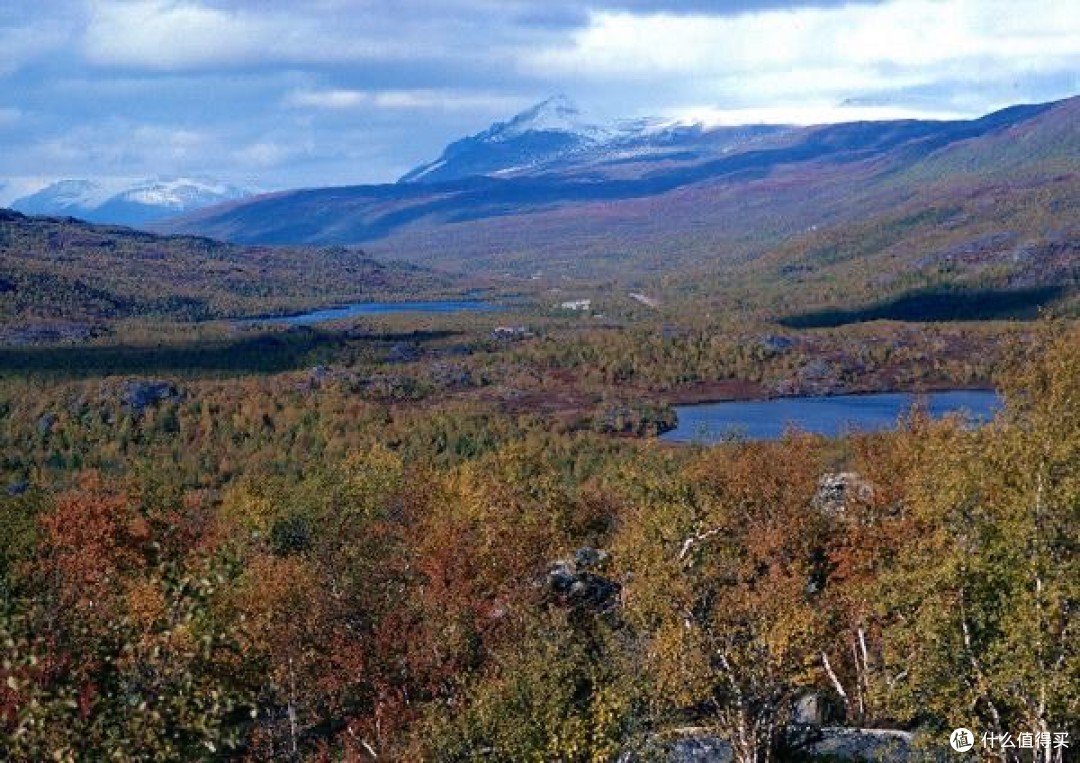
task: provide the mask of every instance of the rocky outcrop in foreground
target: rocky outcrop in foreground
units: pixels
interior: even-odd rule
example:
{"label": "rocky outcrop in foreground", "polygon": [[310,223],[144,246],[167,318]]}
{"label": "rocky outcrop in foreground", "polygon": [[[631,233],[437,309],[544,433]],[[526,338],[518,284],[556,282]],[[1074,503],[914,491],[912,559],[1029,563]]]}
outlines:
{"label": "rocky outcrop in foreground", "polygon": [[[912,763],[934,760],[933,756],[915,748],[912,733],[903,731],[883,729],[862,729],[839,727],[803,729],[793,741],[792,749],[781,759],[796,761],[850,761],[854,763]],[[733,763],[731,744],[704,728],[687,728],[652,737],[639,749],[624,752],[618,759],[619,763]]]}

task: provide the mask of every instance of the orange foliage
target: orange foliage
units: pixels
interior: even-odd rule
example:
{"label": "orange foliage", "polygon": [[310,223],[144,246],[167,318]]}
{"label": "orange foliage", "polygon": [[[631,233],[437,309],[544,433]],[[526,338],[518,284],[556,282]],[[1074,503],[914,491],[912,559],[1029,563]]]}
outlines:
{"label": "orange foliage", "polygon": [[41,554],[37,563],[41,580],[48,581],[60,607],[91,623],[104,623],[112,616],[115,597],[120,590],[123,575],[144,564],[149,551],[150,527],[144,518],[139,516],[126,495],[107,490],[98,475],[93,473],[84,476],[79,489],[62,495],[52,511],[41,517],[40,524],[42,531]]}

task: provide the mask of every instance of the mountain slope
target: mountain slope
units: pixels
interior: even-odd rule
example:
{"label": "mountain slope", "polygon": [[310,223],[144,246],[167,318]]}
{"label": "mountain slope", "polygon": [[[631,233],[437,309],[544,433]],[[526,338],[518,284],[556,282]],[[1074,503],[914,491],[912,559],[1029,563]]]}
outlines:
{"label": "mountain slope", "polygon": [[362,251],[353,249],[275,248],[240,246],[186,236],[160,236],[114,226],[93,225],[68,218],[31,217],[0,208],[0,325],[23,330],[60,321],[99,323],[116,319],[149,317],[188,321],[289,311],[379,295],[408,294],[451,284],[451,280],[413,266],[372,260]]}
{"label": "mountain slope", "polygon": [[531,168],[556,158],[568,155],[600,140],[599,129],[584,121],[576,107],[564,97],[558,96],[541,103],[503,123],[497,123],[485,131],[450,144],[439,158],[433,162],[416,168],[403,176],[399,182],[438,182],[476,175],[495,174],[521,168]]}
{"label": "mountain slope", "polygon": [[[997,217],[1008,220],[1017,247],[1057,246],[1072,240],[1076,214],[1074,198],[1080,178],[1080,98],[1056,103],[1015,107],[975,120],[949,122],[895,121],[818,126],[758,136],[735,147],[710,148],[703,133],[692,147],[658,161],[608,158],[587,152],[586,160],[560,159],[534,171],[499,177],[468,177],[440,183],[414,183],[296,191],[204,211],[170,223],[170,228],[250,242],[277,243],[363,242],[371,253],[465,271],[637,283],[660,276],[692,273],[698,281],[760,271],[778,257],[776,274],[807,254],[813,236],[859,237],[860,226],[870,220],[894,232],[897,238],[873,238],[821,270],[821,278],[851,279],[862,263],[886,253],[911,263],[926,255],[924,241],[943,251],[951,246],[975,246]],[[903,277],[886,284],[892,291],[907,288]],[[951,266],[957,274],[972,265],[960,259]],[[952,205],[962,213],[941,216],[940,209]],[[829,302],[819,293],[808,304]],[[998,270],[1009,272],[1010,264],[999,261]],[[890,218],[914,221],[894,226]]]}

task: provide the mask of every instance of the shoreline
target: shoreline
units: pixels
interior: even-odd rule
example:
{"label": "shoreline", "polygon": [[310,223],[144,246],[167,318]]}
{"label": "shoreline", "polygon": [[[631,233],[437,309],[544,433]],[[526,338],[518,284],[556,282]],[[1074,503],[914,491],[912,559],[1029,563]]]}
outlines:
{"label": "shoreline", "polygon": [[[739,380],[732,380],[724,382],[704,383],[709,389],[696,390],[690,389],[673,391],[660,396],[663,402],[672,406],[691,406],[732,402],[762,402],[772,400],[826,398],[845,396],[864,396],[884,394],[904,394],[916,396],[949,392],[998,392],[995,387],[983,384],[955,385],[944,383],[921,386],[915,389],[894,387],[886,388],[871,388],[859,387],[834,391],[826,393],[796,394],[771,394],[768,389],[759,383]],[[717,386],[730,387],[727,391],[714,390]]]}

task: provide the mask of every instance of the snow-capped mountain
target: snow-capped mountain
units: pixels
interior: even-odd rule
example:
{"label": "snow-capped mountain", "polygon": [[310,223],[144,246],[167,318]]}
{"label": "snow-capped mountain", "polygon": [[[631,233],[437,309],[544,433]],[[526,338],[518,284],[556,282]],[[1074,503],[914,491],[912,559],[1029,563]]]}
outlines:
{"label": "snow-capped mountain", "polygon": [[579,110],[564,96],[556,96],[536,105],[505,122],[498,122],[482,132],[451,143],[436,161],[416,168],[402,177],[399,182],[436,182],[470,176],[499,174],[523,168],[531,168],[571,154],[602,141],[606,137],[604,129],[586,121]]}
{"label": "snow-capped mountain", "polygon": [[602,142],[611,139],[615,132],[610,128],[590,122],[580,109],[564,95],[556,95],[516,115],[506,122],[497,123],[475,137],[480,142],[495,143],[509,141],[532,133],[553,132],[573,135],[584,141]]}
{"label": "snow-capped mountain", "polygon": [[72,179],[55,182],[31,194],[15,200],[10,207],[26,214],[69,216],[97,222],[131,225],[140,225],[227,201],[236,200],[252,195],[250,190],[206,179],[176,178],[156,178],[134,181],[127,179],[110,179],[96,180]]}
{"label": "snow-capped mountain", "polygon": [[117,195],[129,202],[152,206],[158,206],[176,210],[188,209],[212,203],[240,198],[251,193],[236,186],[213,181],[184,179],[162,180],[145,181]]}
{"label": "snow-capped mountain", "polygon": [[790,129],[782,126],[755,126],[711,129],[698,122],[653,118],[624,120],[604,125],[591,120],[566,97],[559,95],[539,103],[504,122],[498,122],[482,132],[451,143],[436,161],[417,167],[402,177],[399,182],[441,182],[473,176],[507,176],[546,171],[571,164],[591,164],[639,159],[645,157],[660,159],[676,150],[704,144],[713,152]]}
{"label": "snow-capped mountain", "polygon": [[89,180],[70,179],[56,182],[34,193],[15,200],[11,205],[14,209],[29,214],[49,214],[79,216],[80,213],[95,209],[107,201],[116,191],[101,183]]}

